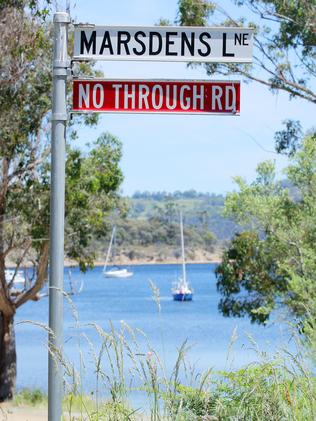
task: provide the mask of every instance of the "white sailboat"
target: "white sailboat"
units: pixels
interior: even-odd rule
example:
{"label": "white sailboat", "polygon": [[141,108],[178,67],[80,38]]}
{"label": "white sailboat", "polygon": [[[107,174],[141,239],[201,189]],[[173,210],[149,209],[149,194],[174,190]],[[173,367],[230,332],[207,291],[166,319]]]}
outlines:
{"label": "white sailboat", "polygon": [[[69,284],[69,288],[66,290],[64,290],[64,294],[67,296],[78,295],[82,292],[84,286],[84,282],[82,277],[81,281],[79,286],[79,281],[73,279],[72,273],[70,267],[67,272],[67,275]],[[38,299],[46,297],[50,296],[49,295],[49,288],[48,283],[49,285],[49,280],[48,280],[44,291],[37,294]],[[64,282],[66,283],[66,278],[64,278]]]}
{"label": "white sailboat", "polygon": [[181,239],[182,261],[182,278],[181,276],[173,289],[172,288],[173,299],[176,301],[192,301],[193,297],[193,290],[191,289],[187,280],[186,270],[185,255],[184,246],[183,223],[182,216],[182,212],[180,212],[180,227]]}
{"label": "white sailboat", "polygon": [[26,285],[30,282],[29,281],[25,276],[24,272],[21,270],[9,269],[5,269],[5,277],[7,284],[21,285],[28,286]]}
{"label": "white sailboat", "polygon": [[113,228],[109,246],[108,249],[105,262],[103,269],[103,275],[108,278],[128,278],[132,276],[133,272],[130,271],[126,268],[121,268],[115,265],[111,265],[111,269],[108,269],[108,264],[111,256],[112,244],[114,249],[113,258],[113,262],[115,259],[115,237],[116,227],[114,226]]}

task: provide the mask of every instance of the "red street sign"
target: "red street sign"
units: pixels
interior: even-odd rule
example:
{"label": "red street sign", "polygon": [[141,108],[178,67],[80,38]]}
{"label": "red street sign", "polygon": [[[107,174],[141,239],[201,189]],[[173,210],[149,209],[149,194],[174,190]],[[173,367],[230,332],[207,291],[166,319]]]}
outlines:
{"label": "red street sign", "polygon": [[236,81],[193,81],[149,80],[95,80],[73,80],[73,112],[106,112],[151,113],[178,113],[205,114],[238,115],[240,111],[240,82]]}

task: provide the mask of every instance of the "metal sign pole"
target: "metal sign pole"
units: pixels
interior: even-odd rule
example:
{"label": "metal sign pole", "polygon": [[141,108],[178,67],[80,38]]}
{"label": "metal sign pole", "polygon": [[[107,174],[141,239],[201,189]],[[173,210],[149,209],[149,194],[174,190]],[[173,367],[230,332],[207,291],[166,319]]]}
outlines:
{"label": "metal sign pole", "polygon": [[64,265],[64,223],[65,195],[65,135],[67,118],[66,101],[67,70],[69,66],[67,50],[68,34],[68,27],[70,20],[69,14],[64,12],[56,12],[54,16],[54,43],[53,76],[52,121],[51,178],[50,257],[49,290],[49,363],[48,386],[48,421],[60,421],[62,417],[63,373],[60,358],[63,342],[63,287]]}

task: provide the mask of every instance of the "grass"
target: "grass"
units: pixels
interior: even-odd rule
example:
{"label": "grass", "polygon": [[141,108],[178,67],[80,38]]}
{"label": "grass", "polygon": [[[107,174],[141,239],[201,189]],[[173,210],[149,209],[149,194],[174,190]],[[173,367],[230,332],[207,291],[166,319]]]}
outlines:
{"label": "grass", "polygon": [[[92,325],[101,339],[101,346],[97,349],[90,343],[95,365],[95,389],[92,395],[87,396],[82,393],[83,372],[78,376],[72,376],[72,383],[68,377],[71,371],[68,366],[65,376],[68,391],[64,399],[64,412],[71,420],[110,421],[136,421],[140,420],[163,421],[233,421],[237,420],[254,421],[279,421],[283,420],[312,421],[316,420],[316,378],[306,366],[304,349],[299,349],[295,355],[285,351],[270,357],[263,353],[258,354],[259,362],[234,371],[209,371],[205,373],[187,373],[185,354],[188,346],[185,342],[178,351],[178,356],[171,374],[167,376],[165,367],[158,354],[147,343],[148,350],[141,349],[137,337],[144,334],[123,323],[119,331],[111,324],[107,332],[97,325]],[[34,406],[47,404],[47,396],[37,390],[29,390],[25,389],[16,395],[14,401],[15,405],[27,405]],[[136,390],[141,391],[147,395],[148,411],[138,408],[133,408],[128,395]],[[129,361],[129,371],[124,368]],[[65,368],[70,364],[64,362]]]}
{"label": "grass", "polygon": [[[309,343],[308,349],[298,333],[296,353],[291,353],[286,349],[270,355],[257,350],[257,362],[246,366],[239,370],[221,371],[208,370],[205,374],[197,372],[190,368],[185,359],[189,346],[186,340],[180,348],[172,370],[167,371],[165,363],[161,357],[151,346],[145,334],[122,321],[117,329],[111,322],[106,330],[96,324],[88,325],[99,337],[97,347],[84,332],[78,335],[78,353],[81,357],[78,371],[72,362],[66,361],[60,352],[55,352],[55,358],[64,366],[65,396],[63,406],[67,419],[97,421],[217,421],[280,421],[284,420],[303,421],[316,421],[316,380],[313,368],[314,347]],[[47,397],[38,390],[31,391],[26,389],[15,396],[14,403],[18,405],[47,405]],[[89,397],[85,393],[84,379],[87,372],[87,364],[82,354],[82,341],[87,341],[90,349],[90,359],[93,363],[95,385]],[[131,395],[136,392],[146,395],[147,408],[134,407]],[[77,312],[73,309],[76,329],[86,331],[88,326],[81,326]],[[151,284],[152,290],[160,313],[159,291]]]}
{"label": "grass", "polygon": [[[289,361],[274,358],[270,361],[260,362],[237,371],[225,372],[210,372],[200,378],[199,385],[194,387],[174,382],[174,376],[167,385],[164,379],[158,377],[154,363],[147,365],[149,377],[143,386],[151,402],[150,413],[146,419],[155,420],[182,421],[230,420],[265,421],[293,420],[302,421],[314,421],[316,417],[316,384],[315,377],[305,370],[297,360],[289,369]],[[69,415],[69,419],[78,420],[131,421],[144,419],[144,415],[141,411],[133,409],[128,405],[128,400],[114,394],[111,399],[106,401],[100,399],[97,404],[94,397],[85,396],[80,394],[67,394],[63,403],[64,412]],[[16,395],[14,401],[15,405],[42,406],[47,404],[47,396],[37,390],[32,391],[25,389]],[[121,384],[119,393],[128,393]]]}

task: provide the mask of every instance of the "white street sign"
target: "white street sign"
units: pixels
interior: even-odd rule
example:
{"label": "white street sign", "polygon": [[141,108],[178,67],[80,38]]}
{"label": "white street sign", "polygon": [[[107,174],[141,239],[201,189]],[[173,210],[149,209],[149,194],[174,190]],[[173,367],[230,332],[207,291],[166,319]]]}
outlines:
{"label": "white street sign", "polygon": [[218,27],[133,27],[129,26],[123,27],[84,25],[75,25],[74,53],[73,60],[128,60],[161,61],[208,62],[250,63],[252,58],[253,30],[248,28]]}

